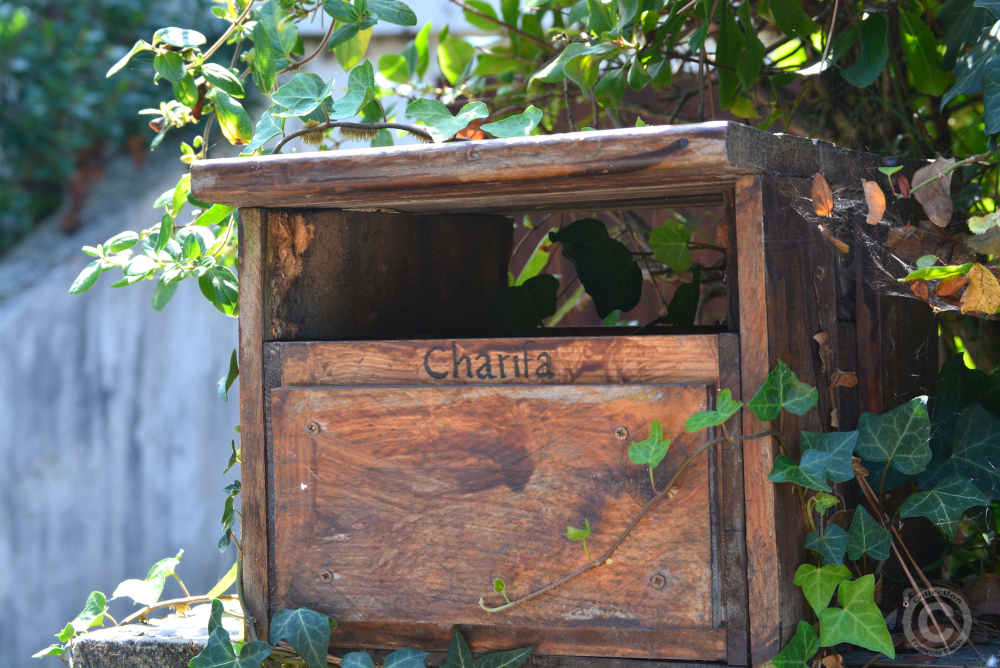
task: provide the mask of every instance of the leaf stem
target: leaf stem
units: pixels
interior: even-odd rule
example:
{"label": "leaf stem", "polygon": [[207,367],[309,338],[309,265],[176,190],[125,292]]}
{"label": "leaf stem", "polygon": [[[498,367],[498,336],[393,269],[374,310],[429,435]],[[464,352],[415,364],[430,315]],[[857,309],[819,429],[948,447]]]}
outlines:
{"label": "leaf stem", "polygon": [[205,62],[224,44],[235,29],[239,25],[248,17],[254,5],[254,2],[249,2],[247,7],[230,26],[227,30],[213,45],[210,49],[203,54],[202,58]]}
{"label": "leaf stem", "polygon": [[993,155],[997,150],[975,155],[957,162],[952,165],[938,174],[930,178],[915,185],[911,185],[910,192],[911,194],[919,190],[929,184],[942,178],[962,166],[985,159]]}
{"label": "leaf stem", "polygon": [[[651,508],[655,505],[669,493],[682,473],[697,457],[710,448],[721,443],[727,442],[727,438],[719,438],[707,442],[697,448],[680,466],[663,490],[658,493],[647,502],[613,543],[599,558],[596,562],[589,563],[563,577],[524,596],[510,601],[506,604],[496,607],[488,607],[481,596],[479,603],[481,608],[487,612],[492,613],[503,611],[526,602],[552,590],[584,573],[597,567],[606,562],[617,550]],[[780,434],[775,429],[754,434],[734,437],[730,442],[738,442],[774,436],[780,438]]]}
{"label": "leaf stem", "polygon": [[655,482],[653,468],[652,464],[648,465],[652,490],[654,495],[658,493]]}
{"label": "leaf stem", "polygon": [[500,27],[509,32],[515,33],[531,41],[552,53],[557,50],[552,44],[540,39],[536,36],[522,30],[503,21],[498,18],[491,16],[472,7],[459,0],[449,0],[454,4],[466,11],[488,21],[496,24]]}
{"label": "leaf stem", "polygon": [[[162,601],[144,607],[132,614],[122,620],[119,625],[123,626],[135,621],[145,616],[150,612],[160,609],[185,605],[210,602],[212,599],[204,595],[200,595]],[[218,596],[219,600],[232,600],[233,596]]]}

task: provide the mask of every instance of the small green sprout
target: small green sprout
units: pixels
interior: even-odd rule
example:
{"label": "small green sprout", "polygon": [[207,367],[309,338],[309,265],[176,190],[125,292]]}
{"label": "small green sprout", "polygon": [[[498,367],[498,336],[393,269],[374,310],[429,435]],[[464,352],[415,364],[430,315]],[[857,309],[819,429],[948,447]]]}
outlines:
{"label": "small green sprout", "polygon": [[662,427],[657,420],[652,420],[649,437],[641,442],[633,442],[628,451],[630,460],[636,464],[647,464],[649,468],[650,479],[654,494],[657,493],[656,486],[652,470],[661,463],[668,451],[671,441],[670,437],[664,440]]}
{"label": "small green sprout", "polygon": [[576,542],[582,541],[583,547],[588,560],[595,565],[599,565],[599,562],[595,561],[590,555],[586,540],[591,533],[591,527],[588,520],[585,519],[583,529],[578,529],[568,525],[566,536],[569,540]]}
{"label": "small green sprout", "polygon": [[500,578],[496,578],[494,581],[494,591],[501,594],[504,598],[508,604],[512,602],[506,592],[506,585],[504,581]]}

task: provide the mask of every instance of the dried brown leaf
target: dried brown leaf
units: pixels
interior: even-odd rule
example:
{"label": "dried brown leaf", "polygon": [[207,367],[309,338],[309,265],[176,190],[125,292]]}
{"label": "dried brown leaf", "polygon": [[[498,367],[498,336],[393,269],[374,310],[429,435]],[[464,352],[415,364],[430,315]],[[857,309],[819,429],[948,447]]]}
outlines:
{"label": "dried brown leaf", "polygon": [[966,276],[956,276],[941,281],[937,286],[936,293],[938,297],[947,297],[952,295],[960,290],[966,285],[968,284],[969,280]]}
{"label": "dried brown leaf", "polygon": [[869,473],[865,467],[861,463],[861,459],[857,457],[852,457],[852,469],[863,477],[867,477]]}
{"label": "dried brown leaf", "polygon": [[897,182],[899,187],[901,198],[908,198],[910,194],[910,183],[908,178],[901,174],[897,178]]}
{"label": "dried brown leaf", "polygon": [[830,418],[831,426],[834,430],[839,429],[840,425],[839,424],[839,411],[836,409],[832,409]]}
{"label": "dried brown leaf", "polygon": [[929,288],[925,280],[919,279],[910,283],[911,290],[915,296],[923,300],[928,300],[930,296],[929,292]]}
{"label": "dried brown leaf", "polygon": [[832,654],[823,658],[820,663],[826,668],[844,668],[844,663],[842,655],[838,654]]}
{"label": "dried brown leaf", "polygon": [[961,301],[961,312],[966,313],[982,313],[991,315],[1000,310],[1000,284],[991,272],[980,264],[976,262],[966,276],[970,280]]}
{"label": "dried brown leaf", "polygon": [[833,193],[828,183],[823,175],[817,173],[812,182],[812,198],[814,209],[817,215],[827,217],[832,214],[834,207]]}
{"label": "dried brown leaf", "polygon": [[877,225],[882,219],[886,209],[886,199],[884,193],[878,185],[873,181],[863,181],[865,196],[869,211],[866,220],[869,225]]}
{"label": "dried brown leaf", "polygon": [[843,387],[851,388],[856,386],[858,383],[857,375],[853,372],[845,372],[838,369],[831,374],[830,383],[830,388]]}
{"label": "dried brown leaf", "polygon": [[834,236],[822,225],[818,225],[818,228],[825,237],[837,250],[843,254],[846,254],[850,252],[850,247],[845,243],[841,241]]}
{"label": "dried brown leaf", "polygon": [[1000,575],[987,573],[962,589],[962,593],[968,602],[971,614],[975,617],[981,618],[987,615],[1000,615]]}
{"label": "dried brown leaf", "polygon": [[946,232],[929,221],[923,221],[918,225],[913,225],[906,227],[890,227],[888,234],[887,245],[900,260],[907,264],[913,265],[921,257],[925,255],[934,255],[946,263],[953,260],[952,251],[956,242]]}
{"label": "dried brown leaf", "polygon": [[[948,173],[913,193],[914,198],[922,205],[929,219],[937,226],[944,227],[949,223],[953,212],[953,205],[950,193],[952,174]],[[913,177],[913,186],[915,187],[933,178],[938,177],[954,164],[954,159],[939,158],[932,163],[916,171]]]}
{"label": "dried brown leaf", "polygon": [[832,351],[829,342],[829,335],[823,331],[813,336],[815,341],[819,344],[819,355],[823,372],[827,372],[829,363],[830,354]]}

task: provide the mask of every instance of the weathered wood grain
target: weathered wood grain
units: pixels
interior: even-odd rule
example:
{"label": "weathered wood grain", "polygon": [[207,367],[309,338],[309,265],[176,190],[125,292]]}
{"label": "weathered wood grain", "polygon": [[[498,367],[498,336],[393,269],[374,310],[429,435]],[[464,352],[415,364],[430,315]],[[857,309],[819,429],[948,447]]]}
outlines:
{"label": "weathered wood grain", "polygon": [[261,304],[263,285],[263,270],[262,255],[265,243],[267,213],[259,209],[241,209],[239,217],[239,343],[241,444],[242,452],[241,479],[243,586],[245,598],[245,608],[256,624],[256,631],[260,637],[267,637],[270,603],[268,505],[270,494],[268,483],[269,462],[265,422],[263,363],[263,326]]}
{"label": "weathered wood grain", "polygon": [[405,338],[448,335],[467,336],[485,333],[493,301],[506,285],[513,237],[512,221],[506,217],[477,215],[430,216],[326,210],[282,210],[269,212],[264,273],[264,314],[265,340],[307,340]]}
{"label": "weathered wood grain", "polygon": [[[445,649],[451,623],[462,624],[477,651],[539,641],[543,654],[718,660],[726,657],[726,630],[713,628],[708,459],[702,456],[681,477],[676,495],[652,509],[609,564],[510,611],[489,615],[476,604],[481,596],[494,606],[503,600],[491,590],[494,576],[505,578],[512,597],[521,596],[586,563],[581,546],[564,539],[565,527],[590,519],[594,532],[588,542],[593,555],[602,552],[651,494],[647,470],[628,461],[628,443],[646,437],[651,419],[659,419],[666,434],[676,437],[667,460],[656,470],[659,485],[706,436],[683,433],[685,417],[708,406],[707,385],[566,385],[560,386],[341,388],[280,388],[272,391],[276,517],[277,605],[283,607],[305,606],[336,615],[344,624],[333,638],[337,646],[387,647],[402,639],[426,649]],[[626,440],[615,436],[619,426],[630,431]],[[652,586],[656,575],[663,576],[665,587]]]}
{"label": "weathered wood grain", "polygon": [[[526,339],[480,339],[409,341],[298,342],[276,344],[281,360],[281,386],[431,385],[477,385],[597,383],[682,383],[715,384],[719,371],[718,339],[716,335],[685,335],[681,336],[606,337],[569,337]],[[503,355],[502,374],[499,358]],[[528,359],[526,375],[524,360]]]}
{"label": "weathered wood grain", "polygon": [[632,206],[682,206],[709,195],[713,204],[721,203],[720,194],[734,185],[737,176],[758,173],[806,178],[821,171],[831,184],[854,183],[883,163],[878,156],[848,151],[827,143],[761,132],[738,123],[714,122],[688,125],[656,126],[496,140],[200,161],[192,165],[192,193],[202,201],[277,208],[340,208],[441,214],[463,212],[502,213],[620,207],[624,202]]}

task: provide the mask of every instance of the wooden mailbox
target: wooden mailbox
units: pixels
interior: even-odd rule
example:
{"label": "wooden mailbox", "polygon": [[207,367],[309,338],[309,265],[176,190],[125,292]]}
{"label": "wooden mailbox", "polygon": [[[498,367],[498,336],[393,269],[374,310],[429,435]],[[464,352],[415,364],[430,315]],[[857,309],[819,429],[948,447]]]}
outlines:
{"label": "wooden mailbox", "polygon": [[[925,306],[886,298],[855,275],[869,270],[870,255],[855,248],[843,258],[804,215],[811,177],[821,172],[835,189],[861,190],[861,179],[877,179],[880,158],[729,122],[485,141],[195,162],[192,171],[195,198],[240,207],[240,392],[243,458],[244,574],[246,606],[262,633],[276,609],[306,606],[338,617],[333,649],[414,647],[444,651],[452,624],[460,624],[475,651],[539,644],[537,665],[624,667],[697,662],[721,665],[760,664],[775,654],[804,612],[791,575],[802,560],[803,527],[794,492],[767,481],[776,445],[759,442],[719,446],[682,475],[676,496],[655,508],[631,535],[611,563],[508,612],[489,614],[479,607],[480,596],[496,603],[493,577],[504,577],[514,597],[531,591],[584,564],[580,546],[560,538],[568,524],[592,523],[591,550],[599,554],[650,496],[647,473],[627,460],[628,443],[645,437],[654,418],[676,439],[661,473],[665,481],[680,459],[714,434],[684,434],[683,421],[691,412],[708,409],[720,388],[749,398],[779,358],[821,392],[818,410],[783,421],[786,433],[831,430],[834,410],[842,428],[852,428],[860,412],[888,409],[926,384],[932,346],[914,322],[927,318]],[[482,338],[490,303],[506,283],[514,213],[675,207],[701,204],[723,207],[727,241],[727,325],[626,336],[541,331],[532,339]],[[836,369],[858,372],[859,386],[829,391],[828,374]],[[856,212],[847,214],[859,238],[878,244],[878,228],[868,228]],[[768,429],[744,409],[734,428],[750,433]],[[814,336],[823,333],[830,346],[822,351]]]}

